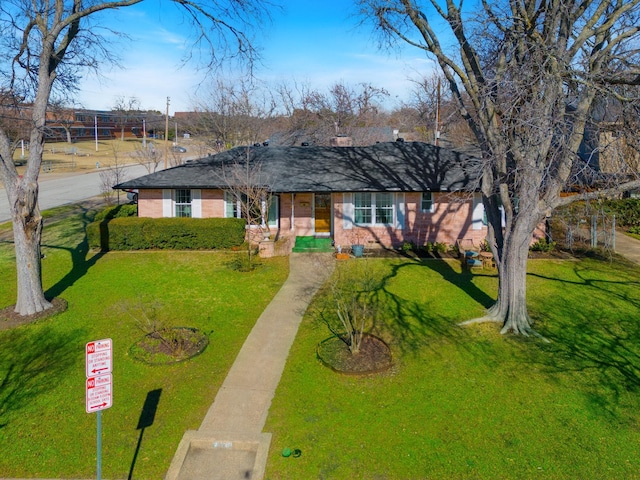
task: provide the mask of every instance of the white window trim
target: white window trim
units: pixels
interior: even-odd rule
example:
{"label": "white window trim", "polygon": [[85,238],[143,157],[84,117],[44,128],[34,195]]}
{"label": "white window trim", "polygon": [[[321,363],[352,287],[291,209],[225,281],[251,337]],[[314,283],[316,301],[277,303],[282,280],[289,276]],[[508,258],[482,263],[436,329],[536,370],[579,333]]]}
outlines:
{"label": "white window trim", "polygon": [[392,192],[356,192],[371,195],[371,218],[376,221],[376,204],[377,194],[390,194],[392,199],[391,203],[392,217],[390,223],[379,223],[375,222],[367,223],[358,223],[355,219],[355,213],[356,209],[355,204],[355,193],[352,200],[353,216],[353,225],[357,226],[382,227],[393,227],[397,226],[398,215],[396,197]]}
{"label": "white window trim", "polygon": [[[228,191],[224,191],[224,218],[234,218],[228,216],[228,212],[227,205],[235,200],[235,218],[242,218],[242,200],[234,198],[234,194]],[[277,227],[279,224],[279,203],[277,195],[270,195],[275,209],[275,220],[271,222],[263,217],[261,220],[261,225],[251,225],[252,228],[265,228],[268,222],[269,227]],[[265,200],[262,203],[262,211],[265,212]]]}
{"label": "white window trim", "polygon": [[[194,210],[194,190],[190,189],[174,189],[172,192],[172,217],[177,217],[176,212],[176,206],[184,204],[179,204],[176,202],[177,190],[186,190],[190,192],[190,201],[188,204],[190,207],[190,217],[183,217],[186,218],[196,218]],[[198,196],[200,191],[198,189]],[[200,215],[201,213],[201,207],[200,210]],[[186,203],[183,205],[187,205]]]}
{"label": "white window trim", "polygon": [[[431,191],[423,191],[422,193],[421,191],[420,202],[420,209],[422,213],[434,213],[435,211],[435,197],[433,192]],[[430,194],[431,196],[431,207],[428,209],[424,209],[423,206],[423,195],[425,194]]]}
{"label": "white window trim", "polygon": [[166,218],[174,216],[173,211],[174,213],[173,204],[173,197],[172,190],[168,189],[163,189],[162,194],[162,212],[163,212],[162,216]]}
{"label": "white window trim", "polygon": [[192,218],[202,218],[202,206],[201,189],[192,189],[191,192]]}
{"label": "white window trim", "polygon": [[[235,197],[232,193],[228,191],[224,191],[224,218],[241,218],[241,201]],[[234,203],[235,200],[235,216],[230,217],[228,214],[227,204]]]}

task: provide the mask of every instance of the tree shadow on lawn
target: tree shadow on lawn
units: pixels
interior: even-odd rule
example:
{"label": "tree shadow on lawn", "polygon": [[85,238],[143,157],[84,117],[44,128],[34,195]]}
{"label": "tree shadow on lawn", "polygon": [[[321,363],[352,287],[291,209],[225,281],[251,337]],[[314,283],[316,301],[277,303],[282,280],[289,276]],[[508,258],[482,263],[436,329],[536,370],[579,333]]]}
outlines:
{"label": "tree shadow on lawn", "polygon": [[[467,350],[478,353],[479,348],[488,354],[487,344],[479,341],[470,343],[470,331],[457,325],[460,320],[437,312],[443,308],[436,303],[441,300],[416,301],[402,297],[390,291],[389,286],[391,280],[399,275],[401,271],[410,268],[428,269],[436,273],[444,280],[456,286],[476,302],[485,307],[489,306],[495,301],[477,286],[472,283],[473,275],[463,272],[456,272],[448,262],[437,260],[408,260],[404,262],[392,264],[390,273],[382,279],[375,296],[375,302],[381,318],[374,323],[371,332],[384,338],[391,339],[391,343],[404,354],[413,354],[424,348],[430,348],[431,344],[444,340],[453,341]],[[416,285],[416,288],[429,288],[428,284]]]}
{"label": "tree shadow on lawn", "polygon": [[68,251],[71,254],[72,266],[71,270],[54,285],[49,288],[45,293],[45,298],[54,298],[60,296],[65,290],[73,285],[78,280],[84,276],[93,265],[104,256],[104,252],[99,252],[88,258],[89,250],[89,246],[86,231],[87,225],[92,222],[96,211],[82,207],[80,218],[83,235],[82,240],[74,247],[69,247],[63,246],[63,241],[59,244],[47,244],[42,246],[52,249]]}
{"label": "tree shadow on lawn", "polygon": [[[540,319],[540,331],[550,343],[536,343],[531,348],[522,350],[523,360],[532,364],[559,381],[567,374],[566,380],[575,388],[580,388],[584,394],[589,408],[599,415],[606,414],[613,419],[620,420],[621,411],[618,407],[637,395],[640,390],[640,322],[637,315],[640,310],[640,296],[636,295],[640,287],[640,281],[630,280],[607,280],[586,278],[586,270],[575,267],[574,271],[579,280],[569,280],[547,277],[537,274],[531,276],[564,285],[574,286],[574,298],[567,299],[567,291],[560,288],[556,289],[557,294],[545,297],[544,302],[536,302],[530,310],[533,315]],[[639,423],[635,416],[631,421]]]}
{"label": "tree shadow on lawn", "polygon": [[78,350],[70,347],[79,343],[86,332],[80,329],[67,333],[60,333],[48,326],[36,332],[31,328],[27,327],[14,329],[4,332],[0,337],[2,341],[2,349],[0,349],[0,430],[5,427],[16,412],[32,401],[39,394],[52,388],[63,378],[67,376],[70,369],[78,363]]}

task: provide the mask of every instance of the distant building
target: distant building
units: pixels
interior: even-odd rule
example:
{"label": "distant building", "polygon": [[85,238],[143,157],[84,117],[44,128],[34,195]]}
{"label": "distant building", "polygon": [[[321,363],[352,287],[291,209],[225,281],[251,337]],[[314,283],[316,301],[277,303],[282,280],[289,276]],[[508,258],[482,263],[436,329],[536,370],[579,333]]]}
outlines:
{"label": "distant building", "polygon": [[164,134],[165,116],[155,112],[128,112],[89,110],[51,109],[47,111],[47,119],[45,136],[48,141],[72,141],[97,139],[109,139],[122,137],[127,138],[142,138],[145,133],[150,138],[157,134]]}

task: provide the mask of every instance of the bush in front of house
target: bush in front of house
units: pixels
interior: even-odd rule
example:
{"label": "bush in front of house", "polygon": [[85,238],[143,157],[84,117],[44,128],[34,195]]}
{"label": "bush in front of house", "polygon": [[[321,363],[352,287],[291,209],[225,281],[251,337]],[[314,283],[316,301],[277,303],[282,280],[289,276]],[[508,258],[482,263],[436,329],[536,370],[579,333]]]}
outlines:
{"label": "bush in front of house", "polygon": [[94,222],[101,222],[106,220],[110,220],[114,218],[133,217],[137,216],[137,204],[122,204],[124,205],[119,205],[107,207],[96,214],[94,218]]}
{"label": "bush in front of house", "polygon": [[128,217],[94,222],[87,227],[87,235],[90,248],[104,250],[136,250],[159,249],[190,250],[228,248],[241,245],[244,241],[245,233],[245,221],[237,218],[209,218],[205,219],[187,218],[151,218]]}

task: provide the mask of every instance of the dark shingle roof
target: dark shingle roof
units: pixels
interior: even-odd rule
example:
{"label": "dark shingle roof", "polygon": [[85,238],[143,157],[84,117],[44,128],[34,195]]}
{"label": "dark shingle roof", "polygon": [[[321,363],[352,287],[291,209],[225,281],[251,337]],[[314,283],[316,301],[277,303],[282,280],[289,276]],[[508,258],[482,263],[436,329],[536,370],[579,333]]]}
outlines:
{"label": "dark shingle roof", "polygon": [[163,188],[196,188],[200,189],[225,188],[228,184],[222,172],[236,163],[244,163],[248,157],[252,165],[259,165],[264,182],[274,192],[416,191],[454,191],[473,187],[478,177],[480,161],[476,158],[450,150],[419,142],[387,142],[364,147],[322,147],[318,146],[296,147],[241,147],[122,183],[113,188],[140,189]]}

